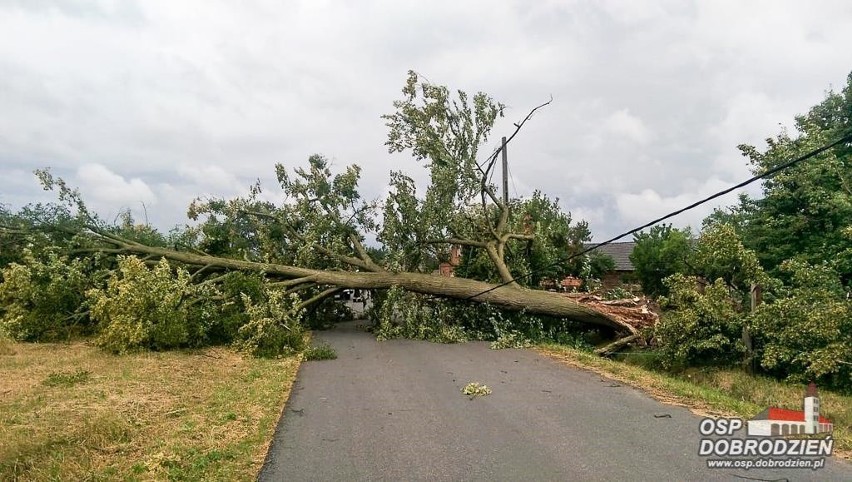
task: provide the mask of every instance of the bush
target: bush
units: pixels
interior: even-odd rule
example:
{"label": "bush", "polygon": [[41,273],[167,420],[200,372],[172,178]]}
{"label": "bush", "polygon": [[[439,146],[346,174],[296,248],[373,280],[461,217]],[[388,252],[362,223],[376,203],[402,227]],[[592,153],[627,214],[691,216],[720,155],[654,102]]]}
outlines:
{"label": "bush", "polygon": [[754,337],[762,348],[759,358],[762,366],[771,372],[797,382],[817,380],[824,384],[840,388],[852,389],[852,300],[848,299],[837,272],[825,265],[813,266],[801,261],[788,261],[781,264],[781,270],[790,274],[791,283],[774,302],[761,305],[753,314],[752,319]]}
{"label": "bush", "polygon": [[635,295],[630,291],[622,287],[615,287],[605,292],[602,296],[604,300],[619,300],[631,298],[634,298]]}
{"label": "bush", "polygon": [[28,249],[24,249],[23,264],[12,263],[1,271],[3,281],[0,285],[0,330],[18,341],[52,341],[78,334],[86,334],[92,330],[91,322],[82,309],[86,301],[84,293],[91,284],[91,278],[86,272],[84,263],[79,260],[70,260],[64,256],[60,256],[56,250],[46,250],[39,259]]}
{"label": "bush", "polygon": [[294,293],[286,297],[281,290],[272,290],[267,293],[267,302],[260,303],[254,302],[248,295],[243,295],[243,302],[247,308],[248,322],[239,328],[237,340],[235,346],[239,349],[254,356],[269,358],[289,355],[303,350],[306,343],[305,338],[305,331],[301,323],[305,311],[297,308],[300,300]]}
{"label": "bush", "polygon": [[247,311],[247,306],[244,301],[244,295],[256,303],[264,303],[267,297],[265,284],[262,276],[258,273],[251,273],[233,272],[227,274],[220,284],[217,294],[221,297],[221,303],[213,303],[209,298],[203,302],[213,305],[209,308],[215,312],[208,324],[207,339],[210,344],[232,344],[238,337],[238,330],[250,320]]}
{"label": "bush", "polygon": [[91,289],[87,294],[91,307],[91,317],[100,323],[100,333],[96,340],[98,345],[114,353],[121,353],[142,348],[161,350],[186,346],[197,346],[204,343],[206,330],[204,326],[203,310],[193,309],[189,299],[198,293],[198,288],[191,284],[189,273],[183,269],[172,270],[168,262],[163,258],[152,270],[148,268],[143,261],[133,256],[119,258],[117,270],[110,276],[105,289]]}
{"label": "bush", "polygon": [[730,364],[740,360],[744,349],[741,340],[743,321],[743,315],[737,311],[728,287],[720,278],[700,292],[697,278],[677,274],[666,278],[665,283],[669,290],[669,296],[661,298],[662,307],[670,309],[662,317],[655,330],[657,341],[660,346],[660,355],[665,368],[678,368],[694,364]]}

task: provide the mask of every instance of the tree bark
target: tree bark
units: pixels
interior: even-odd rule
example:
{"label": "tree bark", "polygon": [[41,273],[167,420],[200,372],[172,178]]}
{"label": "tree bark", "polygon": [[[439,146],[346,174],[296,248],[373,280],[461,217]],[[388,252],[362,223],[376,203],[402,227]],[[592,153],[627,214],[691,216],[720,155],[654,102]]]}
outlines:
{"label": "tree bark", "polygon": [[595,354],[602,356],[608,356],[618,351],[634,341],[640,338],[640,335],[637,333],[619,339],[603,347],[594,350]]}

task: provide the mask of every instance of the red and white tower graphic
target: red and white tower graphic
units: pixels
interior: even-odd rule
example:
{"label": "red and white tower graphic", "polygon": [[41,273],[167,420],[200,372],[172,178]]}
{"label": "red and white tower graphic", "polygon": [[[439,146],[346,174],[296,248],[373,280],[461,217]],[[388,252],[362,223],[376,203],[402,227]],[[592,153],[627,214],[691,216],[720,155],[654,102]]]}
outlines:
{"label": "red and white tower graphic", "polygon": [[768,408],[747,422],[747,431],[749,436],[778,436],[829,433],[833,431],[833,424],[824,417],[820,416],[820,404],[817,386],[812,382],[807,387],[803,402],[803,410],[792,410],[773,407]]}

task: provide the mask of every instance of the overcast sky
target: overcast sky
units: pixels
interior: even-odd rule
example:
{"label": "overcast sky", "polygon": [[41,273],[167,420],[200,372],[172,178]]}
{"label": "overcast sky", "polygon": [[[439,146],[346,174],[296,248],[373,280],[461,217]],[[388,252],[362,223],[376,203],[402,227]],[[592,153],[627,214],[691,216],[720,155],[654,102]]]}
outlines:
{"label": "overcast sky", "polygon": [[[31,171],[48,166],[82,190],[87,201],[106,217],[127,206],[139,214],[144,202],[151,222],[163,229],[184,221],[187,204],[195,197],[240,195],[259,177],[272,192],[275,161],[292,167],[321,152],[341,167],[354,162],[363,167],[362,193],[371,198],[384,195],[390,169],[405,169],[423,183],[423,168],[404,154],[387,154],[382,114],[391,112],[409,69],[449,88],[487,92],[509,107],[493,139],[505,134],[532,107],[553,96],[554,103],[534,117],[510,147],[511,194],[525,196],[538,189],[561,200],[562,207],[588,222],[599,241],[749,177],[750,171],[735,147],[740,143],[760,144],[824,98],[827,88],[841,89],[852,67],[852,1],[834,1],[417,1],[373,1],[77,0],[0,0],[0,203],[15,206],[53,198],[40,189]],[[698,225],[712,205],[674,219],[675,225]]]}

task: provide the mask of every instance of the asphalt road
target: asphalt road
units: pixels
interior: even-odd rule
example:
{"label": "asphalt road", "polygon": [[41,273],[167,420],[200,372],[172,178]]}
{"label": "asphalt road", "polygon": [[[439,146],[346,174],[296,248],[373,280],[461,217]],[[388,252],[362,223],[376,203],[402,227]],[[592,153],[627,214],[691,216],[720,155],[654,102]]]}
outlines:
{"label": "asphalt road", "polygon": [[[698,457],[700,418],[683,408],[665,405],[639,391],[589,372],[575,369],[527,350],[490,350],[487,343],[445,345],[406,340],[377,342],[372,335],[356,329],[355,323],[347,323],[327,332],[318,332],[315,337],[332,345],[339,355],[336,360],[303,363],[260,476],[260,481],[453,480],[750,480],[852,480],[852,466],[830,459],[824,469],[727,470],[707,469],[705,457]],[[491,386],[493,394],[471,400],[459,391],[472,380]]]}

